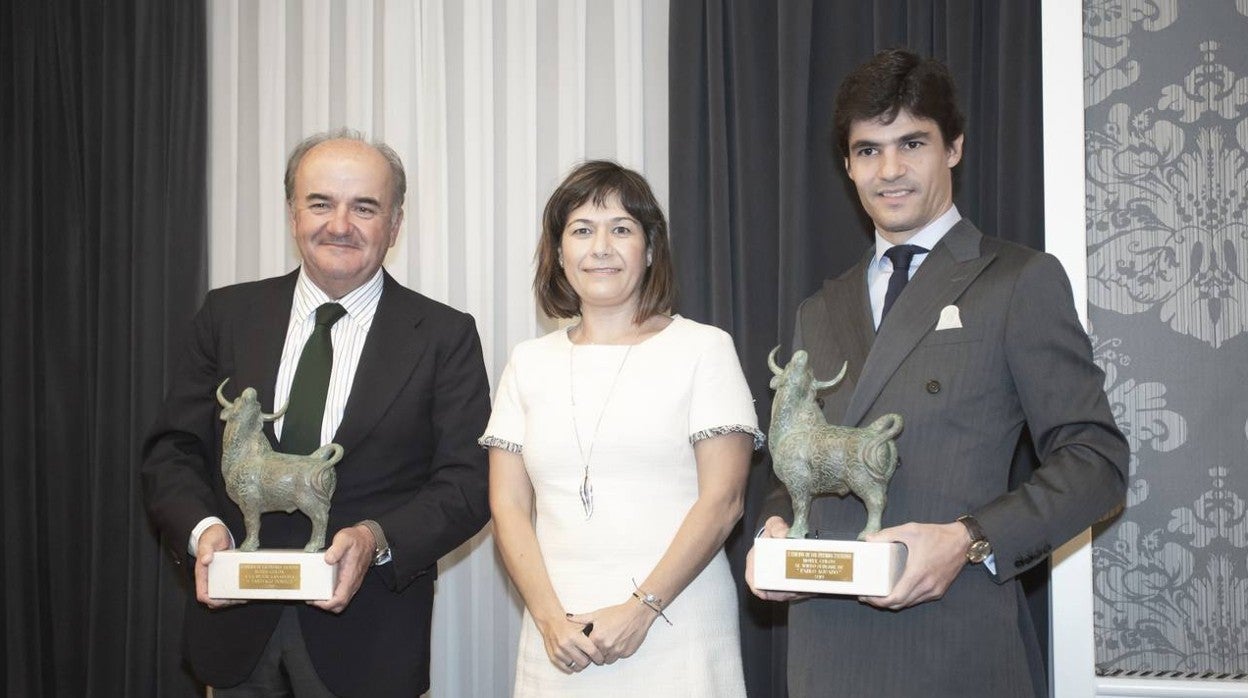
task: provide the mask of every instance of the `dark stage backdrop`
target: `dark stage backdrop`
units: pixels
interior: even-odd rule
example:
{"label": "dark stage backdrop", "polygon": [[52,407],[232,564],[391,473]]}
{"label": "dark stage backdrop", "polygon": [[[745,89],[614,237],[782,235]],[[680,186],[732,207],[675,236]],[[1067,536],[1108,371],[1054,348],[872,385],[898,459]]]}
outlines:
{"label": "dark stage backdrop", "polygon": [[172,344],[203,293],[206,277],[206,17],[203,2],[69,0],[39,1],[0,2],[0,145],[6,158],[0,188],[0,398],[0,452],[3,464],[0,542],[3,548],[3,600],[0,604],[0,681],[7,696],[190,696],[194,687],[178,665],[180,616],[184,597],[158,547],[139,503],[138,444],[162,398]]}
{"label": "dark stage backdrop", "polygon": [[[879,50],[898,46],[941,59],[952,69],[967,119],[964,159],[955,172],[955,201],[961,212],[987,233],[1039,248],[1043,246],[1040,2],[955,0],[937,1],[788,0],[784,2],[707,0],[671,3],[670,52],[671,226],[684,315],[719,326],[733,334],[763,425],[769,420],[771,394],[765,356],[779,342],[786,357],[798,302],[857,261],[871,242],[869,221],[864,217],[833,141],[831,123],[834,95],[844,75]],[[784,696],[784,607],[760,602],[741,585],[742,641],[750,696]],[[768,460],[760,457],[752,471],[744,524],[729,541],[729,554],[739,578],[761,500],[773,481]],[[1032,599],[1043,603],[1046,591],[1041,587]]]}

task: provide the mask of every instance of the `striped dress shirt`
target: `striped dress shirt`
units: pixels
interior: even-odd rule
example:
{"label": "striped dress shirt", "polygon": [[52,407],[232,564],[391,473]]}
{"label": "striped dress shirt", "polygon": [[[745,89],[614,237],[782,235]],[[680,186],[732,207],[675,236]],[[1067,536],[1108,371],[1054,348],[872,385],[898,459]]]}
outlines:
{"label": "striped dress shirt", "polygon": [[[285,342],[276,380],[274,406],[284,406],[288,401],[294,376],[303,348],[315,326],[315,311],[322,304],[336,301],[344,307],[347,314],[332,326],[333,361],[321,430],[320,444],[330,443],[341,422],[365,342],[383,290],[383,274],[380,269],[369,281],[339,299],[332,299],[311,281],[302,268],[297,280]],[[275,434],[280,441],[285,417],[274,422]]]}
{"label": "striped dress shirt", "polygon": [[[341,422],[367,335],[376,312],[383,288],[383,272],[379,269],[370,280],[337,301],[348,311],[331,329],[333,353],[330,381],[321,430],[321,444],[330,443]],[[305,270],[301,268],[295,289],[288,329],[276,380],[274,407],[275,411],[286,404],[303,347],[315,327],[315,311],[322,304],[334,301],[308,278]],[[188,544],[188,552],[195,556],[200,535],[211,525],[224,522],[218,517],[210,516],[200,521],[192,530]],[[274,422],[275,435],[280,442],[284,417]],[[231,548],[235,544],[231,533]]]}

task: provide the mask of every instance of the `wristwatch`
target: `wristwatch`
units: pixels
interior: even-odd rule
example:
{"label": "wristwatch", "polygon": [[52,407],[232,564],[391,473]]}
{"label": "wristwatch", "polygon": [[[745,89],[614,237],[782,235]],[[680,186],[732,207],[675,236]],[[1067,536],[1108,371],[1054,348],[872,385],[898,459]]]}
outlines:
{"label": "wristwatch", "polygon": [[956,520],[965,526],[971,538],[971,543],[966,555],[968,562],[972,564],[979,564],[992,554],[992,545],[987,539],[978,521],[970,514],[959,516]]}
{"label": "wristwatch", "polygon": [[390,562],[392,556],[390,547],[381,527],[376,521],[370,520],[363,520],[356,524],[368,528],[373,535],[375,542],[372,566],[380,565]]}

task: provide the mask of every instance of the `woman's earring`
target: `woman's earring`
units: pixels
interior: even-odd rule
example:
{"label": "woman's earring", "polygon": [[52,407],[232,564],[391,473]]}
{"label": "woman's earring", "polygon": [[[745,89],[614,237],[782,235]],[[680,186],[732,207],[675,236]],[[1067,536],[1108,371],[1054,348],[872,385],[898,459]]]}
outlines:
{"label": "woman's earring", "polygon": [[649,267],[652,265],[653,257],[653,253],[652,249],[648,249],[646,255],[646,266]]}

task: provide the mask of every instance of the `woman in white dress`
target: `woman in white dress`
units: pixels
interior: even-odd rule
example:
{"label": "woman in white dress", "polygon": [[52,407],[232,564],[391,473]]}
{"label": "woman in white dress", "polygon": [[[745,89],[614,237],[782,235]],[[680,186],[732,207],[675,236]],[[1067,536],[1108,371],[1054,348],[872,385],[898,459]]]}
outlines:
{"label": "woman in white dress", "polygon": [[665,218],[643,177],[614,163],[594,161],[574,169],[546,204],[534,286],[540,306],[550,317],[580,317],[576,325],[515,346],[498,388],[492,417],[481,443],[490,449],[490,494],[496,544],[526,605],[516,668],[515,696],[663,696],[728,698],[745,695],[740,653],[736,589],[721,545],[741,515],[751,449],[762,446],[753,404],[730,337],[720,330],[669,314],[675,292]]}

